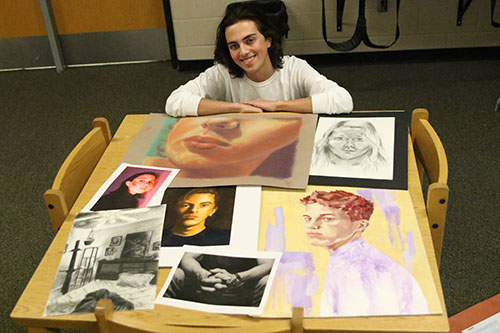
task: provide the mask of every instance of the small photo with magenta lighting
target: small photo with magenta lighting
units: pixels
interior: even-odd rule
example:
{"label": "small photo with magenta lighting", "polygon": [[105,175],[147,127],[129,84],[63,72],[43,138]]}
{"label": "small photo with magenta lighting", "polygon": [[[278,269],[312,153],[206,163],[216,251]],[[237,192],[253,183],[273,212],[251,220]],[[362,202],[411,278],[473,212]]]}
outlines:
{"label": "small photo with magenta lighting", "polygon": [[127,164],[121,164],[101,187],[82,211],[95,211],[146,207],[159,204],[165,190],[177,173],[178,169],[173,169],[150,167],[139,166]]}

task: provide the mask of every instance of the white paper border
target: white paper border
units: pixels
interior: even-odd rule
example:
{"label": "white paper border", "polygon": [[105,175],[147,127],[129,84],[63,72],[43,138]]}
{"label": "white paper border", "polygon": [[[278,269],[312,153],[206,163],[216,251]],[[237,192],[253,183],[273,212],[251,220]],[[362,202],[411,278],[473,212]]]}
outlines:
{"label": "white paper border", "polygon": [[[231,250],[229,254],[228,248],[223,248],[192,246],[185,245],[181,249],[181,253],[171,271],[157,298],[155,303],[164,305],[177,307],[214,313],[231,314],[240,314],[258,316],[262,313],[266,304],[281,257],[282,253],[280,252],[255,251]],[[241,258],[253,258],[274,259],[273,265],[271,269],[259,307],[218,305],[206,304],[163,297],[165,293],[182,258],[186,252],[190,252],[213,255]]]}

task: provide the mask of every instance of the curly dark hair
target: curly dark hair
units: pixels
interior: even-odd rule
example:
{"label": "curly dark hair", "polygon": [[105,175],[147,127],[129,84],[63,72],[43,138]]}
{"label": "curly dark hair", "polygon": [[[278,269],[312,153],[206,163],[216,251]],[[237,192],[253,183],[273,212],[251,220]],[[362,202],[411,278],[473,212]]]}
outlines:
{"label": "curly dark hair", "polygon": [[224,17],[218,27],[217,32],[214,56],[214,61],[227,67],[231,75],[239,78],[243,77],[244,70],[237,65],[232,59],[230,54],[225,35],[226,28],[240,21],[247,20],[253,21],[256,25],[258,30],[266,39],[271,38],[271,45],[268,51],[272,65],[276,69],[281,69],[283,65],[283,51],[282,46],[283,34],[278,31],[268,19],[264,13],[258,8],[241,5],[232,8],[228,8]]}

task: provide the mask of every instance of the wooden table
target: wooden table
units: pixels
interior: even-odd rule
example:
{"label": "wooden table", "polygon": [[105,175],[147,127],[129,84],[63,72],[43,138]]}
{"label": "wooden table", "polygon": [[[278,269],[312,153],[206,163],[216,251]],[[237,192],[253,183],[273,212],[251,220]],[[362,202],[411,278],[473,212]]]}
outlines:
{"label": "wooden table", "polygon": [[[112,140],[110,144],[61,228],[57,234],[11,314],[12,320],[17,324],[28,328],[28,332],[52,332],[51,328],[79,328],[98,333],[95,314],[71,315],[43,317],[43,313],[64,248],[75,216],[87,203],[99,188],[109,177],[117,167],[135,136],[149,115],[127,115]],[[449,332],[449,327],[445,305],[424,204],[422,191],[417,172],[413,148],[409,139],[408,150],[408,169],[409,189],[436,287],[444,313],[440,315],[410,316],[389,316],[354,318],[304,318],[304,331],[317,330],[329,330],[335,332]],[[260,319],[244,316],[212,314],[159,305],[155,305],[155,310],[114,312],[113,319],[126,326],[141,323],[139,327],[152,330],[162,325],[166,330],[183,331],[196,328],[211,331],[208,327],[214,327],[213,331],[221,331],[220,327],[246,327],[242,331],[285,330],[290,327],[290,319]],[[157,293],[166,280],[170,269],[162,267],[159,271]]]}

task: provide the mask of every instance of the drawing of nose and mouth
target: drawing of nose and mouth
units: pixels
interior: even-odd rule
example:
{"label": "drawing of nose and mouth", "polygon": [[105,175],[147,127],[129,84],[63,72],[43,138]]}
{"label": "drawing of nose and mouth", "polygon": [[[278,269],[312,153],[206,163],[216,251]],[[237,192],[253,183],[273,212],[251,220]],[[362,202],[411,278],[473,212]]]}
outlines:
{"label": "drawing of nose and mouth", "polygon": [[[201,124],[201,126],[204,130],[201,135],[204,137],[212,137],[212,142],[218,141],[217,143],[222,146],[230,146],[229,142],[241,136],[242,132],[240,122],[241,121],[237,119],[227,118],[219,118],[215,117],[206,121]],[[212,136],[216,135],[217,139]]]}
{"label": "drawing of nose and mouth", "polygon": [[223,118],[215,118],[206,121],[201,124],[202,127],[213,131],[216,130],[231,130],[235,129],[239,127],[239,122],[237,119]]}
{"label": "drawing of nose and mouth", "polygon": [[306,232],[306,234],[311,238],[321,238],[323,235],[321,231],[319,230],[321,227],[321,223],[317,221],[316,221],[309,225]]}
{"label": "drawing of nose and mouth", "polygon": [[312,228],[314,229],[308,229],[306,233],[309,238],[323,238],[323,234],[316,228]]}
{"label": "drawing of nose and mouth", "polygon": [[317,232],[307,232],[307,236],[311,238],[322,238],[323,235],[321,233]]}
{"label": "drawing of nose and mouth", "polygon": [[187,147],[189,148],[208,149],[212,149],[220,147],[226,147],[231,145],[228,143],[213,137],[198,135],[187,137],[184,141]]}
{"label": "drawing of nose and mouth", "polygon": [[353,141],[348,141],[342,148],[343,151],[347,153],[351,153],[356,152],[357,149],[356,146]]}

